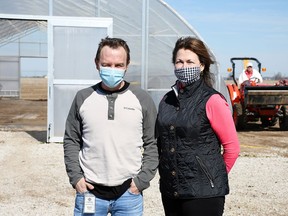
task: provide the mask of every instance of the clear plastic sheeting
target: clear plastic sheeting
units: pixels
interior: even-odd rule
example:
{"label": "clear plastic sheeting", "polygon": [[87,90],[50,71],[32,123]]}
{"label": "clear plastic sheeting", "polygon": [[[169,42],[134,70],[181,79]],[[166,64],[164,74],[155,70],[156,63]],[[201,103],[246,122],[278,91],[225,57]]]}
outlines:
{"label": "clear plastic sheeting", "polygon": [[9,19],[1,19],[0,22],[0,47],[5,45],[11,42],[37,31],[42,28],[46,29],[47,27],[47,22],[43,21],[32,21]]}
{"label": "clear plastic sheeting", "polygon": [[17,57],[6,57],[0,56],[0,98],[3,97],[19,97],[19,91],[20,87],[19,80],[19,58]]}
{"label": "clear plastic sheeting", "polygon": [[[168,91],[175,81],[175,77],[173,71],[173,65],[171,61],[172,54],[172,50],[177,39],[182,36],[194,36],[203,40],[194,28],[188,23],[171,7],[161,0],[83,0],[79,1],[73,0],[16,0],[10,1],[4,0],[0,0],[0,15],[10,14],[14,14],[18,16],[24,15],[45,16],[62,16],[85,17],[113,17],[113,36],[122,38],[126,40],[131,49],[131,63],[126,76],[127,80],[137,84],[151,93],[157,105],[163,93]],[[217,60],[212,51],[210,50],[211,55],[216,63],[211,69],[215,76],[215,88],[228,98],[228,93],[224,81],[220,75]],[[8,38],[19,37],[21,33],[15,30],[15,36],[11,36],[11,31],[10,27],[0,25],[0,44],[6,42]],[[27,26],[23,29],[16,27],[21,32],[33,31],[35,25],[40,25],[33,20],[31,26]],[[17,26],[17,22],[8,24],[12,26]],[[91,62],[95,56],[91,56]]]}
{"label": "clear plastic sheeting", "polygon": [[[8,0],[10,1],[4,0],[0,0],[0,13],[7,14],[27,15],[40,15],[45,16],[49,15],[49,1],[51,0]],[[56,0],[53,0],[50,2],[54,1]]]}

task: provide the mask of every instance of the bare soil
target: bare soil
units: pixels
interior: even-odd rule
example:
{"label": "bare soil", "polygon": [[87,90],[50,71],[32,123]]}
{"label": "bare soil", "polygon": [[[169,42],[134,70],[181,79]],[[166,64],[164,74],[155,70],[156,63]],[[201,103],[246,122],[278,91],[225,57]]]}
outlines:
{"label": "bare soil", "polygon": [[46,130],[47,118],[47,100],[28,100],[18,99],[2,98],[0,101],[0,129],[5,130],[13,130],[32,131],[30,130],[42,131]]}

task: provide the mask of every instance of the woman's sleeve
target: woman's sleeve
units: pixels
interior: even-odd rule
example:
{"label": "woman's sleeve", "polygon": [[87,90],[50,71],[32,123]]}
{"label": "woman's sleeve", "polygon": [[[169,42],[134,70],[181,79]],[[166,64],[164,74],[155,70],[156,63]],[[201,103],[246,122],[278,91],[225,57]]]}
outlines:
{"label": "woman's sleeve", "polygon": [[234,123],[230,109],[228,103],[218,94],[213,94],[209,99],[206,104],[206,113],[209,120],[212,128],[216,134],[220,141],[223,148],[223,157],[226,165],[227,173],[229,173],[239,155],[240,151],[240,147],[236,129]]}

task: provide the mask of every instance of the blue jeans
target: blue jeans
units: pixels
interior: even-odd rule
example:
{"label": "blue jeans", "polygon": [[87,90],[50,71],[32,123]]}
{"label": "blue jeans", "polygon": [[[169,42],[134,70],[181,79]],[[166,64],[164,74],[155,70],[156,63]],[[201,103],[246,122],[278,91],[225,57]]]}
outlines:
{"label": "blue jeans", "polygon": [[[84,201],[84,193],[81,193],[83,194],[77,192],[75,201],[74,216],[105,216],[109,213],[113,216],[142,216],[143,214],[143,198],[142,193],[137,195],[133,194],[127,190],[122,196],[116,199],[112,200],[107,200],[101,199],[96,197],[95,208],[96,211],[95,214],[85,214],[83,213]],[[86,192],[89,193],[91,192]]]}

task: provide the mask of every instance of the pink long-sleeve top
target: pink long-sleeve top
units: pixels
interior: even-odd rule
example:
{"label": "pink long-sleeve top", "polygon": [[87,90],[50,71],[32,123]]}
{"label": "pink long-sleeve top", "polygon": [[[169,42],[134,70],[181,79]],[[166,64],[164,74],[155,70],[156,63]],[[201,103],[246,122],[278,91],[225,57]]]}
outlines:
{"label": "pink long-sleeve top", "polygon": [[226,167],[227,173],[229,173],[239,155],[240,151],[240,146],[236,130],[234,124],[230,109],[228,103],[218,94],[213,94],[209,99],[206,104],[206,110],[207,116],[210,122],[211,126],[219,139],[223,148],[223,156]]}

